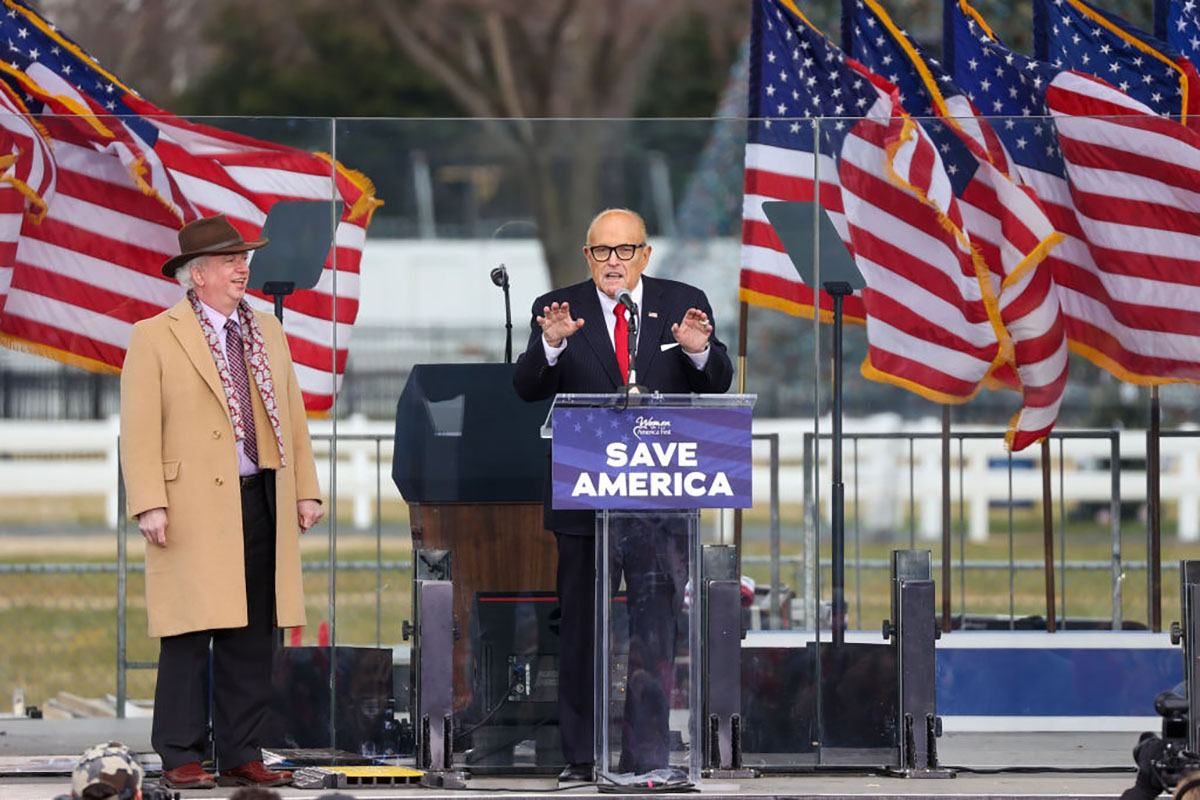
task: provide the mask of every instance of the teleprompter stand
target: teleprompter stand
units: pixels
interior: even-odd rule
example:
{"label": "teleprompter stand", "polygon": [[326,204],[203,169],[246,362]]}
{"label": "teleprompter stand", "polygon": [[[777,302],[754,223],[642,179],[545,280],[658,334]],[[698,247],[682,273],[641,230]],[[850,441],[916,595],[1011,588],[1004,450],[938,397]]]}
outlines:
{"label": "teleprompter stand", "polygon": [[[935,640],[938,636],[929,552],[894,551],[892,555],[892,621],[883,623],[884,637],[892,640],[895,652],[897,699],[896,719],[897,765],[888,772],[903,777],[953,777],[954,772],[937,767],[936,739],[941,734],[941,723],[936,713]],[[831,520],[832,592],[831,627],[832,647],[836,650],[844,646],[846,622],[845,583],[845,493],[843,479],[843,317],[845,298],[867,285],[861,273],[843,248],[831,255],[824,250],[818,251],[812,233],[817,228],[813,219],[824,221],[824,214],[811,203],[767,202],[762,207],[806,285],[822,287],[832,300],[833,378]]]}

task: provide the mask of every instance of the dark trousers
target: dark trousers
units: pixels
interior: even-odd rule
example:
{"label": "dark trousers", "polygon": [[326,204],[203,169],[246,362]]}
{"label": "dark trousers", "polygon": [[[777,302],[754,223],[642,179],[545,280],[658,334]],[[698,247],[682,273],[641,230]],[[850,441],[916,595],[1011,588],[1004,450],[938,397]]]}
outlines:
{"label": "dark trousers", "polygon": [[[623,576],[625,582],[629,646],[619,772],[644,772],[669,765],[669,712],[673,682],[677,621],[687,575],[686,535],[652,519],[640,521],[621,518],[610,525],[610,574],[614,594]],[[594,708],[596,660],[595,642],[596,610],[596,538],[558,533],[558,557],[557,588],[562,611],[559,654],[559,723],[564,759],[573,764],[593,761],[595,729]]]}
{"label": "dark trousers", "polygon": [[166,771],[203,758],[207,751],[207,729],[209,698],[209,652],[212,647],[213,731],[217,768],[231,769],[261,758],[261,745],[270,729],[271,672],[274,652],[278,639],[275,626],[275,542],[273,473],[265,470],[257,480],[241,490],[248,623],[247,627],[190,632],[161,639],[151,741]]}

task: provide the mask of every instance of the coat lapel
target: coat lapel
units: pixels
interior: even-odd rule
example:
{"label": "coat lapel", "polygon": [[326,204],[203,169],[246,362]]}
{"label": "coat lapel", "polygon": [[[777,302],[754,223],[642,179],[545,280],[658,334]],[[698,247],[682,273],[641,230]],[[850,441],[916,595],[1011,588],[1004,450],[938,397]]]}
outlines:
{"label": "coat lapel", "polygon": [[652,279],[642,276],[643,290],[642,304],[639,310],[639,321],[640,329],[636,362],[637,373],[640,381],[644,382],[648,378],[651,364],[661,351],[660,343],[664,326],[667,322],[664,315],[666,310],[662,302],[662,286]]}
{"label": "coat lapel", "polygon": [[589,281],[582,291],[581,296],[574,301],[579,303],[573,317],[585,319],[585,323],[580,332],[593,350],[599,362],[615,388],[622,386],[625,382],[621,379],[614,348],[607,329],[608,323],[599,301],[595,284]]}
{"label": "coat lapel", "polygon": [[227,416],[230,412],[214,359],[201,327],[189,302],[186,297],[168,311],[170,322],[170,329],[194,367],[204,379],[220,403]]}

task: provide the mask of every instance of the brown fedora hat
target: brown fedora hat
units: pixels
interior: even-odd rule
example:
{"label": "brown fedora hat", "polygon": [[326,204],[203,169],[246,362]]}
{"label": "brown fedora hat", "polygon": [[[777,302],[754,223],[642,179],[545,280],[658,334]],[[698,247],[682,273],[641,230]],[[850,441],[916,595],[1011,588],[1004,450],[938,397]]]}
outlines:
{"label": "brown fedora hat", "polygon": [[251,251],[265,246],[269,240],[246,241],[224,215],[198,219],[184,225],[178,232],[178,239],[181,253],[166,261],[162,267],[162,273],[165,277],[173,278],[176,270],[191,258],[202,255],[228,254]]}

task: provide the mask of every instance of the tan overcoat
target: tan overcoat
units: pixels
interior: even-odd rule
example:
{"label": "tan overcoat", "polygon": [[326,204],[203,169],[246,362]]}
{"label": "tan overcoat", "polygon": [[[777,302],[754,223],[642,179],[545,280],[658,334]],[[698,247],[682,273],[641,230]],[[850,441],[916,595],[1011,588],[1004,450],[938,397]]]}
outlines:
{"label": "tan overcoat", "polygon": [[[121,376],[121,460],[130,517],[159,506],[167,509],[166,547],[146,544],[146,599],[151,637],[169,636],[192,631],[246,626],[247,620],[239,478],[234,429],[215,362],[186,297],[170,309],[134,325]],[[260,466],[275,470],[276,500],[276,620],[281,628],[305,624],[298,540],[297,500],[321,498],[303,401],[281,324],[270,314],[256,312],[271,368],[282,429],[286,465],[281,467],[276,442],[258,389],[252,389]]]}

